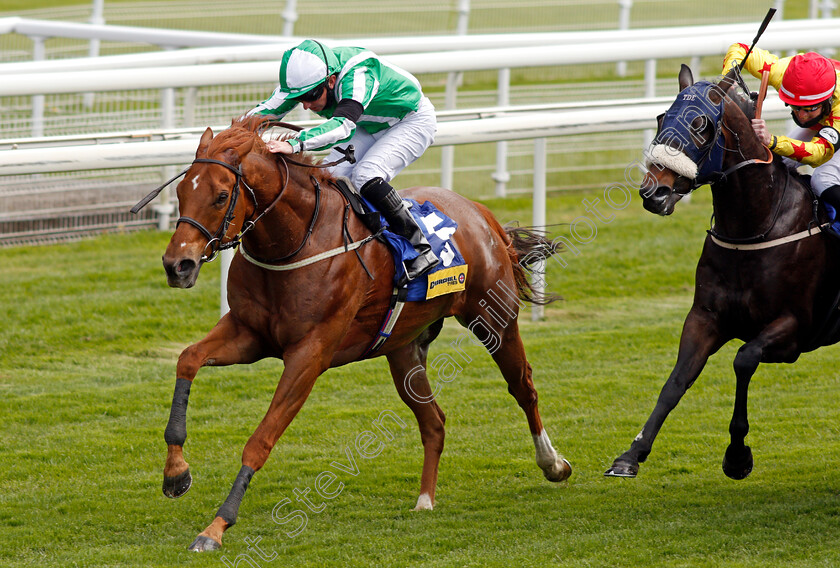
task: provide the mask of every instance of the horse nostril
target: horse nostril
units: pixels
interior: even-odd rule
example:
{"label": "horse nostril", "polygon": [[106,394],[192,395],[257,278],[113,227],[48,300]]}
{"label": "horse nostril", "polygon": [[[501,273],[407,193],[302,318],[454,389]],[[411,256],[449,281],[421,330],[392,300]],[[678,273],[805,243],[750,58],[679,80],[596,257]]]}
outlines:
{"label": "horse nostril", "polygon": [[194,261],[190,259],[184,259],[177,263],[175,271],[178,276],[183,276],[191,274],[195,268],[196,265]]}
{"label": "horse nostril", "polygon": [[188,259],[182,259],[174,262],[168,261],[164,258],[163,264],[166,273],[169,278],[175,278],[180,279],[190,275],[195,269],[196,265],[195,261]]}
{"label": "horse nostril", "polygon": [[669,196],[671,192],[671,188],[663,185],[658,185],[654,194],[658,199],[663,199]]}
{"label": "horse nostril", "polygon": [[646,200],[650,200],[661,201],[667,199],[671,194],[672,188],[666,185],[658,185],[642,186],[639,191],[642,198]]}

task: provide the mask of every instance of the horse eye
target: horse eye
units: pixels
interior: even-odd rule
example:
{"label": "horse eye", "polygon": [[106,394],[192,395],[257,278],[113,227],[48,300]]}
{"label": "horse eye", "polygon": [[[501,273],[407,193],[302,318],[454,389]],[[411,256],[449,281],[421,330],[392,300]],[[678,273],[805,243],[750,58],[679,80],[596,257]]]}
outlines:
{"label": "horse eye", "polygon": [[689,131],[693,142],[697,146],[702,146],[705,142],[705,131],[711,128],[711,121],[704,114],[694,119],[691,124]]}
{"label": "horse eye", "polygon": [[223,192],[221,193],[220,193],[216,201],[216,205],[222,205],[226,203],[228,199],[229,195],[227,192]]}

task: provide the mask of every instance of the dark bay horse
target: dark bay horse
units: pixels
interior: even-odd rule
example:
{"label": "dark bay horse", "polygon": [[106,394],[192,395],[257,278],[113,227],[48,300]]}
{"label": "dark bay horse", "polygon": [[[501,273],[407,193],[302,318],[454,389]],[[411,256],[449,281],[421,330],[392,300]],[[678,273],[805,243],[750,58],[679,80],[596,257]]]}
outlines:
{"label": "dark bay horse", "polygon": [[162,259],[170,287],[189,288],[195,283],[201,266],[221,248],[238,240],[255,263],[243,256],[241,247],[231,263],[228,282],[229,310],[203,340],[184,349],[177,363],[175,391],[165,437],[168,448],[162,491],[169,497],[180,497],[193,482],[182,451],[186,436],[186,409],[192,381],[202,366],[250,363],[270,356],[284,360],[284,367],[268,411],[243,449],[242,466],[230,492],[211,524],[196,539],[189,549],[199,551],[219,549],[224,531],[234,524],[243,495],[254,473],[264,465],[273,447],[303,405],[317,378],[328,369],[373,356],[385,355],[397,390],[418,421],[424,453],[419,497],[415,509],[433,509],[439,461],[444,443],[444,413],[434,399],[426,373],[427,352],[447,316],[453,316],[487,347],[501,371],[511,393],[525,413],[536,450],[536,460],[548,481],[561,482],[571,474],[571,466],[551,445],[538,412],[537,395],[515,318],[524,301],[548,302],[534,293],[527,281],[527,263],[550,255],[555,247],[540,234],[519,228],[502,228],[487,208],[441,188],[413,188],[402,195],[431,203],[459,224],[453,238],[469,267],[464,290],[421,302],[407,302],[389,338],[374,355],[366,353],[381,328],[393,290],[394,264],[388,250],[355,215],[349,214],[346,198],[331,186],[331,175],[306,159],[300,164],[269,152],[259,134],[266,121],[256,117],[236,121],[216,137],[209,128],[200,139],[195,159],[177,188],[181,218]]}
{"label": "dark bay horse", "polygon": [[747,398],[749,382],[760,363],[794,363],[800,354],[837,341],[837,309],[840,252],[837,239],[820,231],[826,220],[825,212],[818,206],[804,179],[792,172],[757,139],[750,124],[755,109],[747,97],[738,96],[736,72],[731,71],[717,84],[694,82],[690,69],[683,65],[679,77],[680,93],[660,124],[660,130],[650,150],[648,171],[640,189],[645,209],[661,215],[671,215],[678,200],[703,183],[711,183],[714,219],[697,266],[694,299],[682,331],[676,365],[663,387],[653,411],[628,451],[618,457],[606,472],[608,476],[635,477],[666,418],[699,375],[709,357],[732,338],[744,341],[734,360],[736,385],[734,409],[729,429],[731,439],[723,460],[723,471],[732,479],[744,479],[754,467],[751,450],[744,442],[748,433]]}

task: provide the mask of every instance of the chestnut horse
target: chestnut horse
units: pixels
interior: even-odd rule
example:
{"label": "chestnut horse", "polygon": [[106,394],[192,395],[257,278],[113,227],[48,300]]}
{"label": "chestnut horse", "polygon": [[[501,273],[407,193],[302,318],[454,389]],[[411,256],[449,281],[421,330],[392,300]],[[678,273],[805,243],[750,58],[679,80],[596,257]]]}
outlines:
{"label": "chestnut horse", "polygon": [[439,461],[444,443],[444,414],[433,396],[425,370],[429,345],[441,329],[444,318],[451,316],[470,329],[491,353],[515,399],[524,411],[536,450],[536,460],[548,481],[561,482],[571,474],[571,466],[551,445],[538,411],[537,395],[515,318],[524,300],[543,304],[552,300],[535,294],[528,284],[526,267],[555,251],[552,243],[531,230],[501,227],[487,208],[441,188],[413,188],[402,195],[431,203],[458,223],[453,238],[469,268],[464,290],[421,302],[407,302],[393,331],[377,352],[367,353],[389,309],[395,270],[390,252],[355,215],[348,215],[348,200],[332,186],[330,174],[305,157],[304,164],[269,152],[260,135],[266,119],[253,117],[236,121],[217,136],[208,128],[200,139],[195,159],[177,188],[181,218],[162,259],[170,287],[193,287],[202,264],[222,248],[241,242],[250,260],[239,250],[231,263],[228,281],[229,310],[203,340],[184,349],[177,363],[175,392],[165,436],[168,450],[162,491],[169,497],[181,497],[191,485],[189,467],[183,456],[188,396],[193,380],[201,366],[251,363],[270,356],[284,360],[284,368],[268,410],[242,451],[242,465],[228,497],[209,526],[191,543],[190,550],[203,551],[220,548],[223,532],[235,523],[241,500],[254,473],[264,465],[274,445],[305,402],[317,378],[328,369],[373,356],[386,355],[396,389],[418,421],[424,453],[419,496],[415,509],[433,509]]}
{"label": "chestnut horse", "polygon": [[635,477],[667,416],[698,377],[709,357],[732,338],[744,341],[734,360],[736,383],[734,410],[729,428],[730,442],[723,459],[723,469],[728,478],[743,479],[753,470],[753,456],[744,439],[748,435],[747,398],[749,382],[760,363],[794,363],[800,354],[838,341],[837,303],[838,299],[838,239],[821,232],[828,218],[809,190],[808,183],[762,145],[750,125],[755,106],[733,88],[738,77],[733,69],[717,84],[695,83],[689,68],[683,65],[679,77],[680,94],[661,122],[649,156],[651,162],[640,190],[646,210],[662,215],[671,215],[678,200],[703,183],[711,183],[715,224],[706,239],[697,267],[694,299],[682,331],[676,365],[664,385],[652,413],[628,451],[617,458],[605,476]]}

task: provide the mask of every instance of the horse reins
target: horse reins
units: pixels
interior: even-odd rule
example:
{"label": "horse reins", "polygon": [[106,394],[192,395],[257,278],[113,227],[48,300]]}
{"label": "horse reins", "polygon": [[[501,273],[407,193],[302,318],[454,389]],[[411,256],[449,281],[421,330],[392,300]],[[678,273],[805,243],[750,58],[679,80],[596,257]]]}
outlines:
{"label": "horse reins", "polygon": [[[752,237],[742,238],[725,237],[716,232],[713,225],[706,231],[713,242],[720,247],[735,250],[761,250],[800,240],[821,232],[830,224],[819,224],[816,201],[814,207],[814,223],[818,229],[815,233],[810,223],[808,229],[795,234],[767,241],[764,240],[775,225],[780,215],[785,196],[790,185],[791,175],[790,171],[785,168],[786,175],[784,187],[775,209],[773,216],[767,229],[761,233]],[[751,159],[740,162],[723,172],[719,181],[726,178],[731,173],[745,166],[753,164],[767,165],[773,163],[773,154],[768,148],[769,160]],[[715,218],[712,214],[712,223]]]}
{"label": "horse reins", "polygon": [[[285,169],[285,178],[283,185],[275,198],[255,219],[245,221],[240,232],[225,244],[221,241],[226,233],[234,217],[234,211],[238,197],[240,184],[245,186],[250,192],[255,204],[255,211],[259,206],[254,190],[244,181],[243,173],[239,168],[222,161],[210,159],[196,159],[193,163],[208,163],[220,165],[231,171],[237,177],[234,185],[226,214],[219,228],[215,234],[211,234],[201,223],[189,217],[181,216],[176,222],[176,228],[182,221],[195,227],[208,239],[208,243],[205,247],[211,246],[211,255],[202,257],[202,261],[207,262],[211,261],[215,258],[219,251],[239,246],[246,233],[254,227],[259,220],[271,210],[281,199],[290,179],[289,167],[285,160],[281,160]],[[310,238],[320,212],[321,194],[321,186],[313,176],[309,176],[315,189],[315,204],[311,220],[304,236],[297,248],[287,255],[267,261],[272,263],[287,260],[293,257],[301,251]],[[328,167],[344,160],[343,158],[333,163],[317,166]]]}
{"label": "horse reins", "polygon": [[[768,241],[763,241],[773,228],[778,220],[790,182],[791,174],[786,169],[786,178],[782,194],[779,199],[769,225],[766,230],[755,236],[743,238],[726,237],[715,231],[713,224],[707,231],[711,239],[716,245],[733,250],[758,250],[777,246],[805,238],[813,234],[811,225],[807,230],[791,235]],[[768,159],[754,158],[743,160],[718,174],[717,178],[711,184],[719,183],[733,173],[744,167],[752,165],[771,165],[774,160],[773,152],[767,147]],[[731,132],[730,128],[723,123],[722,118],[717,125],[715,135],[709,151],[705,153],[703,159],[709,159],[711,152],[711,147],[718,143],[724,127]],[[815,208],[815,221],[820,231],[828,225],[819,225]],[[743,158],[739,141],[737,150],[730,150],[739,152]],[[714,214],[712,214],[712,224],[714,221]],[[733,132],[737,141],[738,136]]]}

